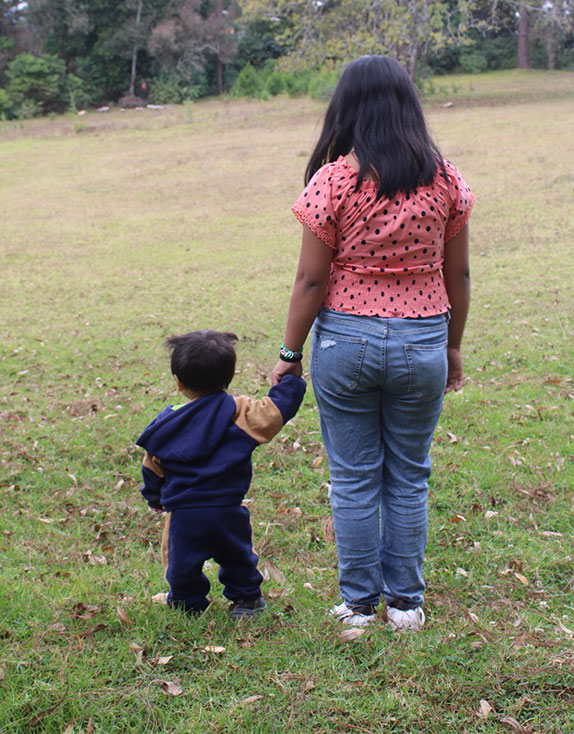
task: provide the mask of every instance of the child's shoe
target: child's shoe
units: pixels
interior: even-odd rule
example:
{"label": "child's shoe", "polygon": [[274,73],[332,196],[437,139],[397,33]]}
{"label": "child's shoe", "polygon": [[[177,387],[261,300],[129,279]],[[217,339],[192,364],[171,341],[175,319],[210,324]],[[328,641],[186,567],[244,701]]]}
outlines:
{"label": "child's shoe", "polygon": [[341,620],[343,624],[355,627],[360,627],[368,625],[376,620],[376,609],[374,605],[367,604],[363,605],[351,605],[344,601],[343,603],[334,607],[330,610],[330,614]]}
{"label": "child's shoe", "polygon": [[266,603],[262,596],[256,598],[244,600],[240,599],[234,602],[230,607],[231,618],[235,620],[254,616],[263,612],[267,607]]}
{"label": "child's shoe", "polygon": [[386,609],[387,615],[387,623],[393,630],[401,632],[408,630],[419,632],[423,628],[425,621],[425,616],[422,607],[408,610],[403,610],[390,606]]}

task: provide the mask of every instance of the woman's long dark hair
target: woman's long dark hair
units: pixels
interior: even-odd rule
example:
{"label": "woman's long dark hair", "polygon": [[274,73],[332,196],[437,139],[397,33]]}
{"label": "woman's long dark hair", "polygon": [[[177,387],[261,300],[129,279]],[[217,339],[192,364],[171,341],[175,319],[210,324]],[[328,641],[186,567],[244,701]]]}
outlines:
{"label": "woman's long dark hair", "polygon": [[392,197],[398,190],[409,192],[424,184],[431,184],[439,164],[446,175],[440,151],[430,138],[416,90],[405,69],[396,61],[388,57],[374,55],[360,57],[346,67],[339,81],[327,110],[321,135],[306,169],[305,183],[309,182],[315,172],[323,165],[354,150],[360,165],[357,181],[357,190],[368,173],[378,182],[377,197]]}

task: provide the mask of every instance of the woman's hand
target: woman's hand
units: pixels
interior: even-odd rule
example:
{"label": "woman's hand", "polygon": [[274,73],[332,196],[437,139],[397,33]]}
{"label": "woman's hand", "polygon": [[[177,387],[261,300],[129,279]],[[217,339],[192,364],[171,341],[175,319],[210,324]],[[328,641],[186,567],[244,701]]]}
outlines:
{"label": "woman's hand", "polygon": [[292,374],[301,377],[302,375],[302,366],[301,362],[288,362],[281,360],[279,360],[273,369],[271,375],[272,384],[273,386],[279,383],[283,376],[287,374]]}
{"label": "woman's hand", "polygon": [[447,358],[448,368],[447,381],[445,391],[447,393],[453,390],[458,391],[463,385],[463,366],[461,350],[456,348],[447,348]]}

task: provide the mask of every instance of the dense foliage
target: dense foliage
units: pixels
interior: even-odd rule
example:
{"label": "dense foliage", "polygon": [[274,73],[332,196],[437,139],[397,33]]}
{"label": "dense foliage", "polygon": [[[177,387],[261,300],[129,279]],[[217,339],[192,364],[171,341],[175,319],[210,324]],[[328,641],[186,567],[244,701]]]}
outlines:
{"label": "dense foliage", "polygon": [[340,65],[363,53],[385,53],[402,61],[414,79],[457,70],[474,73],[501,68],[539,66],[550,68],[574,68],[574,0],[551,1],[485,0],[325,0],[49,0],[0,0],[0,117],[21,117],[114,102],[127,94],[135,105],[140,100],[164,104],[232,90],[237,95],[264,97],[284,92],[327,94]]}

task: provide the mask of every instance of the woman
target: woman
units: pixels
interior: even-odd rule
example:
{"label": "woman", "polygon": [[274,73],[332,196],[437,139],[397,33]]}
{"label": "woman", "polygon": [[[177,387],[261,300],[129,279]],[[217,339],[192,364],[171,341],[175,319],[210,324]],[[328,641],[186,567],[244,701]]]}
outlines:
{"label": "woman", "polygon": [[445,392],[459,389],[463,383],[461,343],[470,298],[468,218],[475,199],[455,167],[443,159],[428,134],[417,92],[401,64],[383,56],[364,56],[351,63],[343,73],[328,108],[320,138],[307,166],[306,187],[292,209],[303,225],[302,247],[280,357],[271,377],[276,384],[286,373],[301,374],[302,347],[314,322],[311,373],[331,475],[331,501],[339,564],[339,584],[343,601],[330,611],[345,624],[362,626],[373,622],[382,593],[386,602],[388,623],[395,629],[420,630],[424,624],[422,567],[427,537],[427,483],[431,469],[429,450]]}

